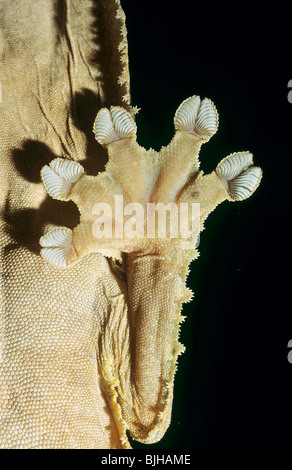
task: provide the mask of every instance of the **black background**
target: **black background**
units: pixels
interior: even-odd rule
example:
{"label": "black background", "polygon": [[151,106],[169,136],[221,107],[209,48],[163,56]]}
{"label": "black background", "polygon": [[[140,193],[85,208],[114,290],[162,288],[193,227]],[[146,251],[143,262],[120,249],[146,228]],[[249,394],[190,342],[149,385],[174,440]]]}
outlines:
{"label": "black background", "polygon": [[280,3],[265,2],[263,7],[241,2],[211,4],[207,2],[151,0],[145,2],[121,0],[127,20],[131,81],[132,104],[142,108],[137,118],[139,144],[158,150],[173,137],[173,116],[180,102],[194,94],[212,99],[218,109],[220,121],[218,133],[200,151],[201,168],[206,173],[212,171],[220,159],[235,151],[248,150],[254,154],[255,164],[263,168],[263,179],[256,193],[244,202],[222,204],[208,217],[199,247],[200,258],[193,263],[188,282],[195,294],[193,301],[184,306],[183,314],[187,316],[179,337],[188,350],[180,358],[176,376],[172,423],[164,438],[155,445],[145,446],[132,440],[133,448],[163,449],[292,448],[292,366],[287,359],[287,343],[292,337],[292,317],[290,296],[291,258],[290,254],[292,105],[288,101],[288,82],[292,77],[292,54],[291,27],[288,8]]}

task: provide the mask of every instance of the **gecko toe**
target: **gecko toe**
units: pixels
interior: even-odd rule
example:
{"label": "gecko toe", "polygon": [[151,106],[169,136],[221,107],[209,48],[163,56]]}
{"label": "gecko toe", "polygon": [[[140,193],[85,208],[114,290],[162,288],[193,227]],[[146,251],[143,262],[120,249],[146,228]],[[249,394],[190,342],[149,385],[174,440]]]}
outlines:
{"label": "gecko toe", "polygon": [[209,140],[217,131],[219,119],[218,118],[218,114],[215,106],[212,101],[206,98],[201,101],[199,96],[194,95],[182,102],[176,112],[174,120],[175,129],[193,134],[205,142]]}
{"label": "gecko toe", "polygon": [[215,171],[224,186],[228,191],[233,201],[238,201],[246,199],[255,191],[259,184],[262,176],[262,169],[253,165],[253,155],[249,152],[240,152],[231,154],[222,160],[217,166]]}
{"label": "gecko toe", "polygon": [[120,107],[116,106],[112,106],[110,110],[103,108],[99,111],[97,115],[94,123],[93,130],[95,134],[96,139],[99,143],[103,145],[107,145],[118,140],[130,137],[134,137],[136,134],[136,125],[130,114],[124,109]]}
{"label": "gecko toe", "polygon": [[74,261],[76,257],[76,252],[73,245],[72,238],[73,233],[69,228],[63,227],[59,227],[52,230],[42,237],[40,239],[40,245],[42,246],[41,253],[42,257],[52,264],[59,267],[66,267]]}
{"label": "gecko toe", "polygon": [[55,199],[62,200],[66,201],[71,190],[73,186],[80,178],[83,175],[84,171],[83,167],[78,163],[73,161],[57,158],[52,161],[49,166],[44,166],[41,171],[41,175],[43,183],[49,195]]}

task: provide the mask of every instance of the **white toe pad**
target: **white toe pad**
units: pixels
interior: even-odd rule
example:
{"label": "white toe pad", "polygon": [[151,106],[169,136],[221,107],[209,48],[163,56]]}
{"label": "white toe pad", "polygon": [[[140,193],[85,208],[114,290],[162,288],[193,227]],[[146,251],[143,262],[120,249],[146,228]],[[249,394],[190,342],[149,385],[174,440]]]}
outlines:
{"label": "white toe pad", "polygon": [[217,131],[219,119],[218,118],[218,114],[215,106],[212,101],[206,98],[201,101],[199,96],[194,95],[183,102],[177,110],[174,119],[175,129],[193,134],[205,141],[209,140]]}
{"label": "white toe pad", "polygon": [[243,200],[247,198],[255,191],[259,184],[262,176],[262,172],[261,168],[252,165],[253,163],[253,158],[251,153],[247,152],[238,152],[230,155],[223,159],[218,165],[215,171],[225,188],[227,189],[233,200]]}
{"label": "white toe pad", "polygon": [[65,227],[59,227],[47,233],[47,234],[40,238],[40,245],[42,246],[41,253],[42,257],[52,264],[59,267],[66,267],[70,262],[69,260],[72,256],[76,258],[76,253],[72,243],[72,230]]}
{"label": "white toe pad", "polygon": [[44,166],[41,171],[41,175],[43,183],[49,195],[54,198],[60,200],[68,200],[68,195],[71,190],[73,186],[80,178],[83,175],[84,171],[83,167],[78,163],[73,161],[57,158],[52,161],[49,166]]}
{"label": "white toe pad", "polygon": [[95,134],[96,139],[100,144],[105,145],[109,144],[115,141],[126,138],[136,136],[136,125],[129,113],[124,109],[120,107],[116,106],[112,106],[109,110],[103,107],[98,113],[95,120],[93,130]]}

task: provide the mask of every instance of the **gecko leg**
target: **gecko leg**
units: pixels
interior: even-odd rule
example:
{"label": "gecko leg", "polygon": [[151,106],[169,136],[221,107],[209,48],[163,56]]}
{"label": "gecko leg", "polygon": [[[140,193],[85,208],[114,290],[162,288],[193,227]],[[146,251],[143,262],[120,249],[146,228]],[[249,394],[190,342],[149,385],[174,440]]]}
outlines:
{"label": "gecko leg", "polygon": [[[144,149],[136,142],[136,125],[128,112],[118,107],[100,110],[94,124],[94,130],[97,141],[107,149],[109,159],[104,172],[94,176],[86,175],[77,164],[71,165],[57,161],[41,171],[44,183],[52,197],[75,201],[80,213],[80,224],[71,231],[63,227],[57,228],[41,238],[42,256],[52,264],[65,267],[77,262],[84,256],[91,253],[100,253],[114,259],[123,259],[125,268],[125,282],[127,309],[124,323],[114,323],[114,330],[119,330],[120,338],[115,344],[123,344],[112,361],[112,353],[106,345],[111,344],[112,330],[108,328],[110,341],[103,341],[98,356],[112,406],[113,412],[135,439],[147,443],[156,442],[161,438],[170,422],[173,384],[177,357],[184,350],[178,339],[182,304],[192,298],[186,283],[190,262],[197,258],[197,241],[206,218],[217,205],[225,200],[233,201],[242,200],[252,194],[260,182],[261,170],[253,165],[252,155],[248,152],[240,152],[229,155],[220,162],[212,173],[205,175],[199,168],[199,152],[201,145],[209,140],[218,128],[218,115],[215,107],[209,99],[200,100],[199,96],[192,96],[180,105],[174,117],[175,134],[169,145],[158,152]],[[115,231],[115,236],[104,237],[105,231],[111,234]],[[122,201],[117,211],[116,198]],[[126,217],[117,225],[121,214]],[[94,226],[100,237],[93,233]],[[116,227],[121,234],[116,237]],[[162,231],[159,223],[162,219]]]}

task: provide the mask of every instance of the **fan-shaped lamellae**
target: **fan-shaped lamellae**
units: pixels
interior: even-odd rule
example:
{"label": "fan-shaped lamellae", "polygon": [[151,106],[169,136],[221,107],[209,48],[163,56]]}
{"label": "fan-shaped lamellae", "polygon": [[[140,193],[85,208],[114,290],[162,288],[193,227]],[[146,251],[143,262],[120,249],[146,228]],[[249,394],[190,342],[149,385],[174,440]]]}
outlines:
{"label": "fan-shaped lamellae", "polygon": [[136,132],[136,125],[131,116],[126,110],[120,107],[116,106],[112,106],[110,110],[103,108],[99,111],[97,115],[94,123],[93,130],[95,134],[96,139],[99,143],[103,145],[107,145],[117,140],[135,136]]}
{"label": "fan-shaped lamellae", "polygon": [[59,227],[49,232],[40,239],[40,244],[42,247],[41,253],[42,257],[52,264],[59,267],[65,267],[73,262],[76,258],[76,253],[72,241],[72,232],[69,228],[63,227]]}
{"label": "fan-shaped lamellae", "polygon": [[218,114],[215,106],[212,101],[206,98],[201,101],[199,96],[194,95],[183,102],[179,107],[176,112],[174,120],[175,128],[178,130],[190,133],[195,135],[205,142],[209,140],[216,132],[218,127]]}
{"label": "fan-shaped lamellae", "polygon": [[43,183],[49,195],[54,198],[60,200],[67,200],[70,192],[73,186],[81,177],[84,173],[84,169],[79,163],[72,161],[59,158],[55,158],[50,164],[50,166],[45,166],[42,168],[41,175]]}
{"label": "fan-shaped lamellae", "polygon": [[251,152],[238,152],[230,155],[223,159],[218,165],[215,171],[224,186],[228,191],[233,200],[243,200],[247,198],[255,191],[259,184],[262,176],[262,170],[258,167],[253,166],[253,158]]}

